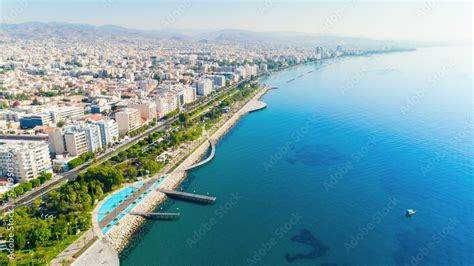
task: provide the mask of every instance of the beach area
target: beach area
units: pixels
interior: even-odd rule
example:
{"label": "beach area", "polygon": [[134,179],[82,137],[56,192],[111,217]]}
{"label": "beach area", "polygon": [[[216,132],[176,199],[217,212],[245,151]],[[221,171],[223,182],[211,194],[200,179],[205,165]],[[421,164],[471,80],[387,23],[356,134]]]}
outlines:
{"label": "beach area", "polygon": [[[108,241],[115,251],[119,253],[125,248],[130,238],[145,220],[146,218],[135,215],[125,215],[120,221],[105,234],[102,234],[96,219],[92,219],[95,232],[100,235]],[[180,184],[184,181],[187,175],[186,169],[200,161],[202,157],[206,154],[210,146],[210,142],[205,139],[196,145],[193,151],[172,171],[165,176],[167,176],[162,182],[158,184],[157,188],[164,189],[169,189],[173,190],[178,188]],[[250,100],[241,106],[239,110],[221,124],[217,126],[215,131],[210,134],[209,139],[210,140],[216,142],[224,136],[231,128],[237,124],[241,117],[249,113],[266,107],[265,103],[258,101],[271,87],[266,86],[262,86]],[[150,212],[167,199],[165,194],[152,189],[132,210],[134,212]]]}

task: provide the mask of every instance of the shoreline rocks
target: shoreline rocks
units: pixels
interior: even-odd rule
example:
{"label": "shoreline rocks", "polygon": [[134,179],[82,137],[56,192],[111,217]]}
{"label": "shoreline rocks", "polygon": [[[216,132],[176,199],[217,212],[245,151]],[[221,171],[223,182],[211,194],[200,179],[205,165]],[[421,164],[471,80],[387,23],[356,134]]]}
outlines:
{"label": "shoreline rocks", "polygon": [[[108,240],[117,252],[120,253],[127,245],[129,240],[138,228],[145,220],[142,216],[126,215],[119,221],[119,223],[110,229],[104,237]],[[183,161],[179,165],[172,173],[168,174],[168,177],[158,185],[159,188],[168,189],[176,189],[185,180],[187,173],[183,170],[199,161],[207,152],[209,146],[209,142],[205,141]],[[240,118],[254,109],[255,102],[263,96],[272,87],[265,86],[258,92],[243,106],[231,117],[226,121],[212,134],[210,138],[216,141],[220,139],[232,128],[236,125]],[[134,212],[148,212],[152,211],[167,198],[165,194],[152,190],[131,210]],[[260,108],[262,106],[261,102],[257,102]]]}

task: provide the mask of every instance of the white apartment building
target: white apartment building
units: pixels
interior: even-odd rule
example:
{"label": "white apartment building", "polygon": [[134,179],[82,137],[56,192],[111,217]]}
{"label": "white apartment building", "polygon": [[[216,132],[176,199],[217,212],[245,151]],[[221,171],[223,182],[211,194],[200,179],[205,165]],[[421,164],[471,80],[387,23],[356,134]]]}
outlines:
{"label": "white apartment building", "polygon": [[66,151],[66,146],[64,136],[62,129],[58,128],[48,132],[48,140],[50,147],[51,152],[54,156],[55,155],[65,154],[67,150]]}
{"label": "white apartment building", "polygon": [[103,120],[99,121],[91,121],[87,123],[80,123],[69,126],[65,128],[64,133],[60,128],[50,131],[48,134],[50,147],[52,154],[57,155],[68,153],[73,156],[76,156],[88,151],[92,152],[96,152],[97,150],[110,144],[117,140],[119,135],[118,128],[118,124],[113,120]]}
{"label": "white apartment building", "polygon": [[196,92],[196,88],[189,86],[181,86],[174,90],[178,98],[178,104],[181,105],[182,105],[193,102],[195,101],[197,96]]}
{"label": "white apartment building", "polygon": [[205,96],[210,94],[213,90],[213,81],[209,79],[203,79],[196,81],[196,84],[197,94],[201,96]]}
{"label": "white apartment building", "polygon": [[170,93],[161,93],[156,96],[155,100],[157,113],[158,117],[160,118],[171,112],[172,112],[178,108],[178,103],[177,98],[174,94]]}
{"label": "white apartment building", "polygon": [[56,123],[60,121],[63,121],[69,118],[76,118],[80,117],[84,115],[84,109],[81,107],[70,106],[66,106],[64,107],[59,107],[56,109],[50,110],[52,120]]}
{"label": "white apartment building", "polygon": [[252,77],[256,76],[258,72],[258,68],[257,65],[246,65],[245,67],[245,71],[248,77]]}
{"label": "white apartment building", "polygon": [[101,148],[102,147],[102,143],[100,127],[98,125],[94,124],[84,124],[77,130],[83,131],[85,132],[86,138],[87,147],[89,152],[95,152]]}
{"label": "white apartment building", "polygon": [[116,113],[115,114],[116,122],[117,120],[119,134],[122,136],[126,134],[128,132],[138,129],[141,125],[141,115],[139,110],[130,108],[124,108],[123,110]]}
{"label": "white apartment building", "polygon": [[69,128],[64,134],[64,139],[66,150],[71,156],[78,156],[88,151],[88,145],[86,133],[85,131],[78,131],[73,128]]}
{"label": "white apartment building", "polygon": [[13,121],[18,122],[19,120],[24,114],[19,112],[8,110],[2,110],[4,111],[0,112],[0,120],[11,121]]}
{"label": "white apartment building", "polygon": [[241,78],[239,79],[246,79],[247,77],[247,73],[245,67],[240,66],[235,69],[235,73]]}
{"label": "white apartment building", "polygon": [[225,86],[226,84],[226,79],[224,75],[212,75],[207,78],[210,78],[213,82],[213,84],[215,88],[220,88]]}
{"label": "white apartment building", "polygon": [[91,122],[98,125],[100,129],[102,147],[105,147],[109,145],[109,144],[113,144],[119,138],[119,134],[118,125],[116,121],[111,119],[107,120],[103,120],[95,122]]}
{"label": "white apartment building", "polygon": [[17,182],[26,182],[37,177],[44,172],[51,172],[52,168],[50,154],[48,144],[42,141],[24,141],[2,140],[0,143],[0,176],[8,176],[9,173],[12,173]]}
{"label": "white apartment building", "polygon": [[155,103],[150,101],[144,100],[143,101],[133,102],[130,103],[126,106],[129,108],[136,109],[140,111],[140,115],[142,119],[148,120],[152,120],[157,117],[157,107]]}

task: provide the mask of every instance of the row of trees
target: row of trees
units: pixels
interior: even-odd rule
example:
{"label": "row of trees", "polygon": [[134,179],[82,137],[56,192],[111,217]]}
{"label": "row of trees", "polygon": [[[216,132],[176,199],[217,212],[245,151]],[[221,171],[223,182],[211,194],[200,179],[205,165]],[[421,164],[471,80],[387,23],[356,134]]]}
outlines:
{"label": "row of trees", "polygon": [[[13,189],[13,193],[10,193],[9,196],[13,196],[15,198],[33,189],[34,188],[39,186],[52,178],[52,174],[50,173],[42,173],[38,178],[30,180],[31,181],[25,182],[20,184],[14,188]],[[3,201],[6,193],[4,194],[0,194],[0,201]]]}
{"label": "row of trees", "polygon": [[93,152],[87,152],[82,154],[76,158],[68,162],[68,165],[69,169],[72,169],[77,167],[93,159],[95,155],[94,154]]}
{"label": "row of trees", "polygon": [[[35,249],[35,252],[42,252],[46,254],[45,250],[51,250],[60,241],[73,235],[90,228],[91,224],[91,211],[96,203],[102,199],[105,194],[112,191],[124,182],[124,177],[121,171],[113,167],[105,165],[92,167],[84,172],[81,172],[76,180],[69,182],[64,185],[57,191],[53,191],[48,194],[48,198],[43,202],[40,200],[36,201],[33,206],[17,208],[14,212],[14,229],[11,233],[5,226],[0,227],[0,234],[5,235],[14,234],[15,249],[17,253],[23,250],[30,250]],[[8,224],[9,216],[3,217],[3,224]],[[0,262],[5,260],[6,253],[1,253],[0,258]],[[53,257],[47,257],[48,261]],[[17,262],[23,259],[20,257]],[[29,252],[24,252],[21,254],[26,254]]]}
{"label": "row of trees", "polygon": [[[236,100],[240,100],[251,93],[251,89],[245,87],[228,99],[216,106],[208,113],[196,119],[189,119],[189,115],[181,115],[179,121],[180,125],[178,130],[171,134],[163,132],[155,132],[127,149],[120,152],[110,160],[98,166],[91,167],[80,173],[75,181],[71,181],[64,185],[57,191],[50,192],[45,202],[37,201],[32,207],[23,207],[16,209],[14,213],[15,221],[14,237],[16,250],[50,250],[59,242],[91,227],[91,211],[96,203],[102,199],[105,195],[120,186],[128,179],[134,179],[140,174],[155,174],[163,168],[164,164],[156,161],[156,157],[168,149],[181,143],[199,138],[203,132],[200,122],[206,117],[223,114],[221,110]],[[93,154],[87,154],[78,158],[84,162],[93,159]],[[7,235],[6,227],[0,227],[0,234]],[[3,219],[4,224],[9,223],[6,215]],[[44,176],[39,182],[43,182],[49,178]],[[164,139],[158,142],[160,138]]]}

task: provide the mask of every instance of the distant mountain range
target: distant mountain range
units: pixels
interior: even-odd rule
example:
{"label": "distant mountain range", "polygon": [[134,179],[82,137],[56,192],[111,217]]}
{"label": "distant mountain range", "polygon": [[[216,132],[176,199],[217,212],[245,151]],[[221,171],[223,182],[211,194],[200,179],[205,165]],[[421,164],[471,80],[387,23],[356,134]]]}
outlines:
{"label": "distant mountain range", "polygon": [[73,40],[87,39],[94,40],[101,39],[122,40],[124,41],[136,39],[140,39],[159,40],[163,41],[168,40],[196,42],[207,42],[233,44],[255,45],[256,44],[269,44],[289,46],[312,47],[317,46],[332,47],[338,45],[348,48],[368,48],[375,49],[387,46],[401,48],[407,48],[413,45],[396,42],[376,40],[366,38],[327,36],[322,36],[311,34],[287,32],[255,32],[251,31],[230,29],[194,34],[183,34],[178,31],[168,30],[153,31],[151,30],[136,30],[113,25],[96,26],[84,24],[74,24],[54,22],[49,23],[37,22],[30,22],[19,24],[0,24],[0,39],[9,38],[29,40],[46,40],[50,39]]}
{"label": "distant mountain range", "polygon": [[0,23],[0,37],[11,37],[13,38],[37,40],[44,39],[53,39],[57,38],[64,39],[91,38],[95,38],[97,37],[102,39],[109,38],[113,38],[124,39],[134,37],[156,39],[183,38],[187,37],[181,34],[162,31],[148,31],[129,29],[123,27],[112,25],[95,26],[86,24],[74,24],[53,22],[49,23],[35,22],[26,22],[28,23],[14,24],[10,24]]}

